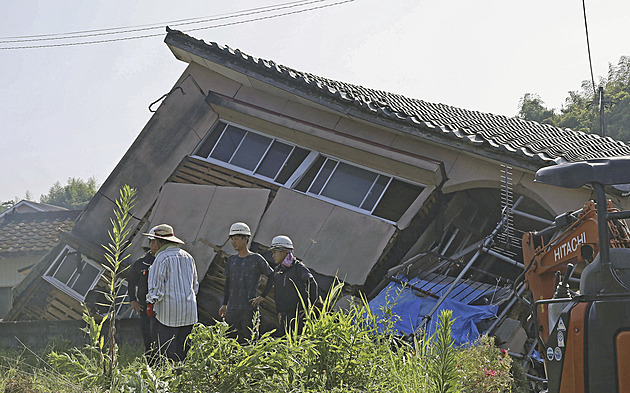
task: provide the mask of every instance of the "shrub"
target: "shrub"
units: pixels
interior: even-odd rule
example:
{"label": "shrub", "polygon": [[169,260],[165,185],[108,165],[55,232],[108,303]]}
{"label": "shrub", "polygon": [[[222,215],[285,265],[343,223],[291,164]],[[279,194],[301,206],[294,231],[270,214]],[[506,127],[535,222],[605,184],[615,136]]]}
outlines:
{"label": "shrub", "polygon": [[151,367],[141,355],[141,349],[136,348],[137,357],[128,363],[121,362],[108,373],[103,369],[109,365],[102,358],[107,355],[98,341],[81,349],[74,348],[64,352],[53,352],[48,356],[55,368],[46,364],[27,373],[11,365],[12,373],[3,373],[0,366],[0,387],[18,386],[28,393],[43,391],[76,392],[184,392],[188,393],[205,392],[388,392],[396,393],[423,392],[451,393],[456,392],[511,392],[510,358],[494,346],[492,339],[485,337],[464,348],[454,347],[451,334],[452,312],[444,311],[439,314],[438,330],[430,337],[405,339],[394,335],[391,320],[377,320],[364,298],[344,311],[334,311],[333,306],[341,293],[342,285],[336,284],[320,307],[308,307],[302,335],[292,328],[287,335],[276,338],[269,332],[242,345],[227,335],[228,327],[223,321],[211,326],[196,325],[189,338],[191,346],[184,364],[161,362]]}
{"label": "shrub", "polygon": [[500,392],[507,392],[511,391],[512,378],[511,373],[512,360],[504,350],[495,347],[493,337],[482,336],[474,343],[458,351],[458,360],[457,373],[461,384],[466,392],[475,393]]}
{"label": "shrub", "polygon": [[210,327],[196,325],[190,338],[192,346],[180,375],[172,386],[176,391],[189,392],[223,391],[238,392],[319,392],[323,391],[354,392],[434,392],[445,393],[461,391],[483,392],[510,391],[510,359],[494,347],[490,339],[485,338],[467,348],[454,348],[451,334],[452,312],[444,311],[440,314],[437,332],[424,340],[414,339],[410,342],[393,335],[390,329],[379,333],[376,323],[383,325],[383,321],[377,321],[365,301],[347,311],[332,311],[332,306],[342,287],[336,285],[320,309],[310,308],[307,314],[303,334],[299,335],[294,329],[286,336],[274,338],[270,332],[243,346],[227,336],[228,326],[222,322]]}

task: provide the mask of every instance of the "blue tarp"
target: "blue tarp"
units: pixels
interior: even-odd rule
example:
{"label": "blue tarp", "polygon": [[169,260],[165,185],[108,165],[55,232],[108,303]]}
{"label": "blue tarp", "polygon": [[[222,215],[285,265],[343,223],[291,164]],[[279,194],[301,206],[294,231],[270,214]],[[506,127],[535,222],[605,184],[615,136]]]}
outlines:
{"label": "blue tarp", "polygon": [[[437,299],[430,297],[420,297],[409,287],[392,281],[388,286],[379,293],[369,304],[372,311],[378,319],[385,318],[386,309],[389,309],[391,313],[397,316],[394,327],[397,332],[405,334],[413,334],[422,323],[424,316],[428,314],[437,303]],[[457,346],[474,341],[480,336],[476,324],[482,320],[496,316],[498,305],[473,306],[447,298],[433,315],[428,328],[429,336],[435,332],[440,311],[445,309],[453,311],[454,322],[452,328],[452,335]],[[428,283],[417,278],[408,282],[418,288]],[[447,285],[433,286],[431,291],[439,296],[441,290],[446,290]],[[383,324],[379,325],[384,328]]]}

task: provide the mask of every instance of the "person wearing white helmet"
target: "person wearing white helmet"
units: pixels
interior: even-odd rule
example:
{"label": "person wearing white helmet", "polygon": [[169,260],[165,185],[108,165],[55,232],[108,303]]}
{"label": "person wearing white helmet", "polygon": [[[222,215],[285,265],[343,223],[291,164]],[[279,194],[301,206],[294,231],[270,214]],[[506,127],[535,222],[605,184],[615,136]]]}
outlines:
{"label": "person wearing white helmet", "polygon": [[231,332],[242,343],[257,333],[257,324],[253,322],[255,313],[258,309],[258,304],[254,301],[257,297],[257,289],[261,275],[268,276],[274,272],[265,259],[259,254],[250,252],[248,245],[251,235],[251,231],[248,225],[239,221],[232,225],[229,232],[231,243],[237,254],[230,256],[227,261],[224,273],[225,277],[223,305],[219,308],[219,314],[232,328]]}
{"label": "person wearing white helmet", "polygon": [[274,286],[274,296],[278,317],[278,334],[284,334],[297,323],[298,332],[302,330],[304,319],[304,305],[308,306],[314,303],[318,296],[318,285],[313,275],[307,267],[294,256],[293,242],[288,236],[278,235],[272,239],[270,248],[274,260],[277,264],[272,277],[268,279],[267,284],[260,297],[254,300],[256,304],[260,303]]}
{"label": "person wearing white helmet", "polygon": [[146,296],[147,305],[146,310],[149,317],[154,316],[154,332],[159,349],[166,357],[173,361],[183,361],[188,351],[186,340],[198,318],[196,294],[199,288],[197,272],[194,258],[187,252],[178,246],[185,243],[175,236],[172,226],[165,224],[161,224],[154,227],[147,233],[142,233],[148,237],[151,252],[156,258],[149,269],[148,280],[148,292]]}

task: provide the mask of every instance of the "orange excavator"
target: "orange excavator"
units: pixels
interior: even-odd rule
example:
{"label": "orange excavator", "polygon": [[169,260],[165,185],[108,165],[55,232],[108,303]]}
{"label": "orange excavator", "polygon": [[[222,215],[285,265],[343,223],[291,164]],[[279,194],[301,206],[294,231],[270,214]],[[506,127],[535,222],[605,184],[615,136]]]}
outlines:
{"label": "orange excavator", "polygon": [[[630,158],[613,158],[583,161],[543,168],[536,173],[536,182],[569,188],[578,188],[590,184],[595,192],[596,200],[585,203],[583,209],[558,216],[550,227],[541,231],[525,233],[522,240],[526,282],[535,302],[533,312],[538,330],[539,346],[544,357],[548,393],[630,392],[630,231],[625,221],[630,215],[630,211],[620,211],[606,198],[605,186],[630,183]],[[580,273],[580,279],[570,278],[575,273]]]}
{"label": "orange excavator", "polygon": [[[590,263],[599,252],[598,227],[596,205],[594,201],[587,201],[580,210],[557,216],[552,226],[541,231],[524,233],[522,241],[523,251],[523,258],[526,268],[525,275],[526,283],[535,300],[552,299],[559,282],[563,282],[565,288],[568,280],[559,280],[560,275],[566,275],[568,265],[576,273],[580,273]],[[610,248],[630,248],[630,231],[624,220],[614,220],[607,223],[608,227]],[[539,335],[545,341],[549,335],[549,318],[548,307],[544,304],[540,304],[537,309],[537,314],[539,321]],[[607,213],[613,213],[619,212],[608,199],[607,204]]]}

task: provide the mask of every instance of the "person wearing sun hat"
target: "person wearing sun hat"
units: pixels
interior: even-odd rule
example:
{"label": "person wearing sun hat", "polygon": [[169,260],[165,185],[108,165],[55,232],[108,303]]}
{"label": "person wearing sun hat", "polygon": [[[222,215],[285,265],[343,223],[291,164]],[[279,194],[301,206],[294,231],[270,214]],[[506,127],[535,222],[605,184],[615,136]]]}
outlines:
{"label": "person wearing sun hat", "polygon": [[155,260],[149,269],[147,303],[147,315],[155,317],[155,333],[160,352],[173,361],[184,361],[188,349],[185,340],[192,330],[192,326],[198,321],[197,304],[196,295],[199,288],[197,272],[194,258],[187,252],[178,246],[185,243],[175,236],[173,227],[167,224],[161,224],[152,228],[148,233],[142,233],[148,237],[151,253],[155,256]]}

